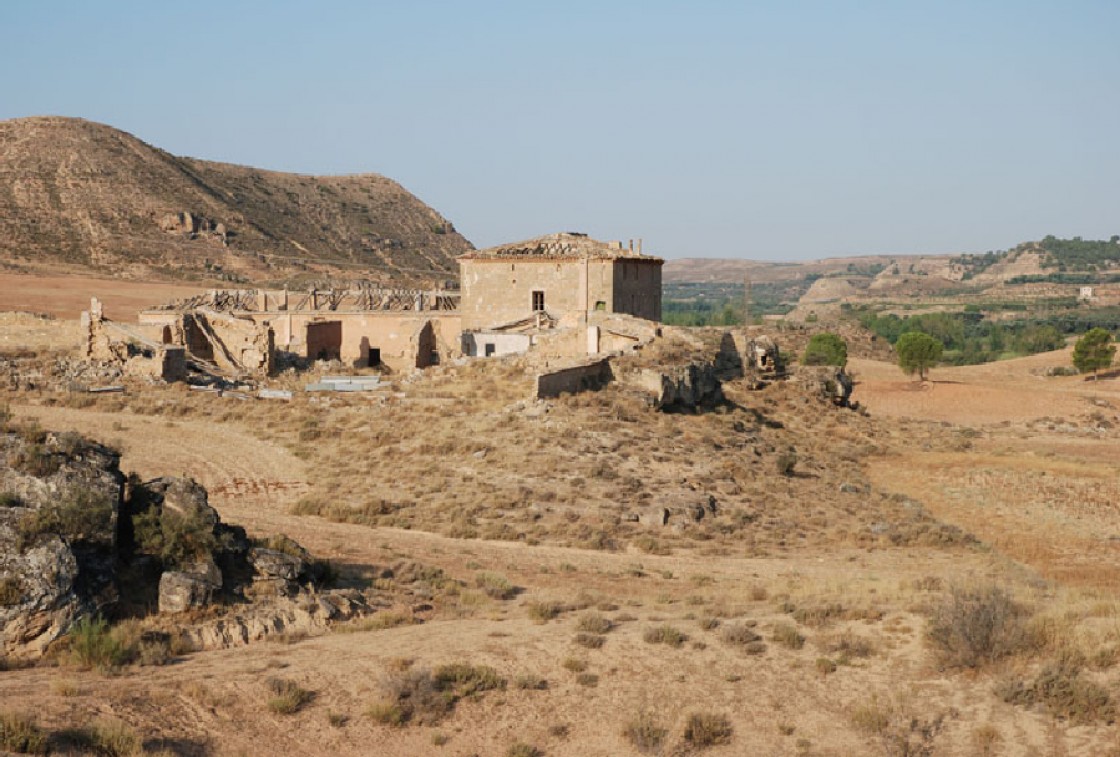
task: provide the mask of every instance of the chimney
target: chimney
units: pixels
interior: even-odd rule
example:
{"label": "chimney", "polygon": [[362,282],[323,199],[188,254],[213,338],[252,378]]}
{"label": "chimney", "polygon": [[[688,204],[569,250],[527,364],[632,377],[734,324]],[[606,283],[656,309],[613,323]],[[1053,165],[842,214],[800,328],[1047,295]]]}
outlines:
{"label": "chimney", "polygon": [[638,255],[642,255],[642,240],[643,239],[639,238],[637,244],[637,251]]}

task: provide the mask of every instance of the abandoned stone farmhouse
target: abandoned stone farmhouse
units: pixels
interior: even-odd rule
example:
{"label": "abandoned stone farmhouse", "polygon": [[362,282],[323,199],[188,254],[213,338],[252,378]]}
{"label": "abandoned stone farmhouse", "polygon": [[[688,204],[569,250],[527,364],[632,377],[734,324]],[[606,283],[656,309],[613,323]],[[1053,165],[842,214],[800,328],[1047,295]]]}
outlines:
{"label": "abandoned stone farmhouse", "polygon": [[626,348],[651,339],[661,315],[661,258],[641,254],[641,243],[600,242],[578,233],[560,233],[468,253],[459,257],[461,288],[440,290],[381,289],[362,282],[343,288],[297,292],[282,290],[213,290],[203,295],[141,312],[138,325],[129,333],[153,347],[181,347],[195,360],[207,361],[226,372],[266,375],[274,369],[276,351],[307,359],[334,359],[352,367],[379,366],[396,373],[421,368],[464,356],[492,356],[530,351],[554,357],[583,357]]}

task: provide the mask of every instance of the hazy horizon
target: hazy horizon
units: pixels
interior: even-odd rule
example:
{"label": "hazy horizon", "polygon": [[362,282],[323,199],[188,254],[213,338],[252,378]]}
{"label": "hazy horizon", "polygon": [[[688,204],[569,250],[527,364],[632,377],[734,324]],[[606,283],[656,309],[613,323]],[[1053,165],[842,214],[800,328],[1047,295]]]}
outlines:
{"label": "hazy horizon", "polygon": [[1050,234],[1104,239],[1120,231],[1116,216],[1120,154],[1113,130],[1119,114],[1120,53],[1110,36],[1120,21],[1120,6],[1108,2],[1016,3],[1006,0],[979,7],[966,2],[902,8],[893,3],[698,3],[683,11],[669,3],[568,3],[553,9],[520,4],[339,4],[313,9],[296,2],[223,4],[203,1],[184,8],[122,1],[113,5],[13,2],[0,5],[0,21],[11,33],[0,60],[10,74],[0,86],[0,119],[62,114],[107,123],[174,154],[316,175],[377,172],[398,181],[445,216],[479,248],[567,229],[605,239],[644,238],[644,250],[668,258],[711,257],[779,262],[860,255],[948,254],[1003,249]]}

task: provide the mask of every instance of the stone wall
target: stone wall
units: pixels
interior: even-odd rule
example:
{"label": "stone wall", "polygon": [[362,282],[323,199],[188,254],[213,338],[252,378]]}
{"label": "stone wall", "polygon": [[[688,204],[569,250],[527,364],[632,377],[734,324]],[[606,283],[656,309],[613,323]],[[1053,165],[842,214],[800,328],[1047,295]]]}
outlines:
{"label": "stone wall", "polygon": [[558,396],[563,393],[574,393],[602,388],[612,380],[612,372],[608,358],[582,363],[557,369],[536,375],[534,399],[544,399]]}
{"label": "stone wall", "polygon": [[614,261],[613,292],[612,301],[608,305],[608,311],[616,313],[624,313],[653,321],[660,321],[662,285],[661,276],[661,261],[619,259]]}
{"label": "stone wall", "polygon": [[[371,354],[379,358],[375,363],[394,371],[406,371],[455,358],[461,354],[459,313],[455,311],[245,311],[233,315],[221,313],[221,318],[254,324],[257,331],[272,330],[274,348],[313,360],[325,346],[330,357],[337,356],[346,366],[361,367],[369,365]],[[202,332],[189,326],[197,311],[182,313],[163,311],[147,311],[140,314],[141,327],[150,339],[161,339],[166,328],[173,344],[187,346],[192,355],[201,349],[203,359],[214,360],[212,345]],[[325,322],[337,323],[340,335],[320,325]],[[214,319],[219,336],[225,340],[219,319]]]}

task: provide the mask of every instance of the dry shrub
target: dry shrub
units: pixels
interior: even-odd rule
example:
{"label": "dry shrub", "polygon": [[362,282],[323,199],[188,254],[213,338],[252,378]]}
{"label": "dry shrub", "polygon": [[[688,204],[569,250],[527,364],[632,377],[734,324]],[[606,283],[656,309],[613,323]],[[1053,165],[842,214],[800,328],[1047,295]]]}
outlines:
{"label": "dry shrub", "polygon": [[605,637],[597,634],[582,633],[578,633],[574,638],[575,643],[590,649],[599,649],[605,644]]}
{"label": "dry shrub", "polygon": [[1003,737],[999,729],[989,723],[985,723],[975,727],[972,733],[972,741],[975,753],[979,757],[994,757],[998,752],[999,746],[1003,741]]}
{"label": "dry shrub", "polygon": [[683,735],[684,741],[695,748],[703,748],[731,743],[732,727],[729,719],[726,715],[710,713],[693,713],[688,716]]}
{"label": "dry shrub", "polygon": [[995,693],[1005,702],[1028,707],[1041,704],[1055,717],[1081,724],[1103,721],[1110,722],[1116,717],[1116,707],[1107,689],[1081,676],[1081,661],[1074,656],[1067,655],[1056,661],[1045,666],[1031,682],[1013,679],[1004,680],[996,686]]}
{"label": "dry shrub", "polygon": [[57,733],[52,740],[57,741],[65,753],[79,752],[85,754],[94,754],[106,757],[129,757],[143,753],[142,741],[138,733],[122,721],[109,719],[97,720],[89,728],[66,729]]}
{"label": "dry shrub", "polygon": [[399,670],[390,672],[383,682],[384,698],[372,704],[366,714],[379,723],[397,726],[411,723],[428,725],[438,723],[452,711],[459,700],[490,690],[505,688],[506,682],[493,668],[486,666],[475,666],[464,663],[442,665],[433,672],[422,670]]}
{"label": "dry shrub", "polygon": [[517,591],[516,587],[506,578],[498,574],[486,572],[481,572],[476,577],[476,584],[488,596],[495,599],[504,600],[512,599],[516,595]]}
{"label": "dry shrub", "polygon": [[611,621],[598,613],[593,611],[589,611],[581,615],[577,622],[577,630],[588,633],[597,634],[604,634],[608,632],[612,629],[613,625]]}
{"label": "dry shrub", "polygon": [[46,734],[39,728],[31,716],[12,712],[0,712],[0,750],[22,754],[46,754],[48,750],[48,742]]}
{"label": "dry shrub", "polygon": [[858,730],[877,741],[886,757],[932,757],[935,753],[935,739],[943,728],[946,717],[943,712],[932,717],[914,712],[910,708],[882,701],[873,696],[869,701],[856,707],[851,713],[851,721]]}
{"label": "dry shrub", "polygon": [[821,657],[815,661],[815,668],[822,676],[826,676],[835,672],[837,668],[837,664],[829,658]]}
{"label": "dry shrub", "polygon": [[792,608],[792,617],[800,624],[810,627],[819,627],[845,616],[845,610],[841,604],[834,602],[807,607]]}
{"label": "dry shrub", "polygon": [[539,624],[546,623],[555,618],[566,609],[561,603],[553,601],[537,601],[528,604],[527,609],[530,618]]}
{"label": "dry shrub", "polygon": [[105,619],[85,617],[79,620],[72,628],[67,637],[70,663],[84,669],[93,669],[103,672],[115,670],[135,659],[136,650],[121,630],[111,628]]}
{"label": "dry shrub", "polygon": [[798,632],[797,627],[790,623],[780,623],[773,629],[772,640],[790,649],[800,649],[804,646],[806,638]]}
{"label": "dry shrub", "polygon": [[668,729],[662,726],[653,713],[647,710],[643,710],[627,724],[623,732],[628,741],[640,752],[644,754],[659,754],[668,734]]}
{"label": "dry shrub", "polygon": [[669,625],[660,625],[662,626],[651,627],[646,629],[643,634],[643,640],[648,643],[653,643],[664,644],[678,649],[689,638],[684,633]]}
{"label": "dry shrub", "polygon": [[584,671],[587,669],[588,665],[587,661],[579,658],[569,657],[563,661],[562,666],[569,671],[579,673]]}
{"label": "dry shrub", "polygon": [[874,644],[871,640],[848,631],[839,634],[827,636],[816,641],[820,648],[827,653],[838,655],[841,664],[845,664],[853,658],[867,658],[873,655],[875,650]]}
{"label": "dry shrub", "polygon": [[724,626],[720,634],[720,638],[722,642],[729,645],[743,647],[761,641],[762,637],[753,630],[752,624],[746,623],[741,624],[729,625]]}
{"label": "dry shrub", "polygon": [[273,695],[268,701],[268,706],[271,711],[278,714],[289,715],[297,712],[314,699],[314,692],[304,689],[293,681],[279,678],[271,678],[266,681],[267,688]]}
{"label": "dry shrub", "polygon": [[577,675],[576,682],[581,685],[587,687],[596,687],[599,681],[599,677],[597,674],[585,672]]}
{"label": "dry shrub", "polygon": [[543,757],[543,752],[537,748],[524,742],[519,742],[512,745],[506,752],[506,757]]}
{"label": "dry shrub", "polygon": [[1029,614],[1021,605],[1017,604],[1005,590],[992,586],[979,588],[954,588],[941,604],[933,609],[927,634],[945,665],[951,667],[976,668],[1030,649],[1035,645],[1032,636],[1028,631]]}
{"label": "dry shrub", "polygon": [[520,674],[514,681],[515,687],[522,690],[547,690],[549,685],[547,680],[539,676],[531,674]]}

